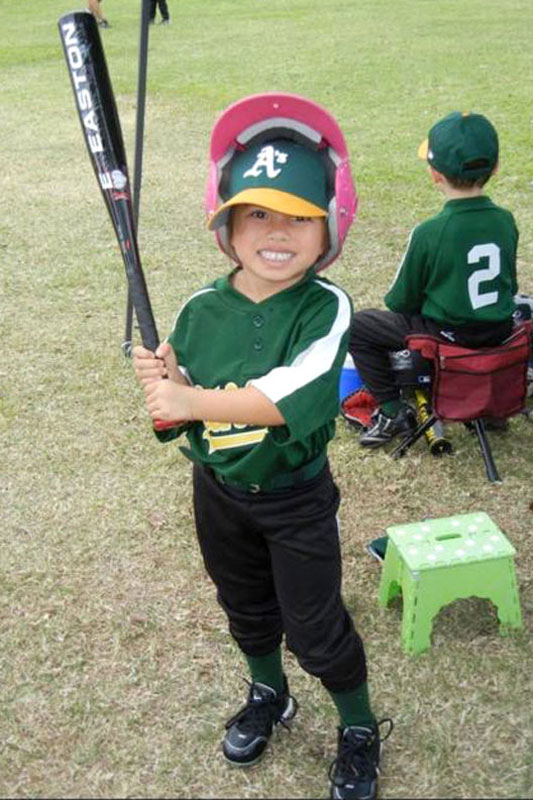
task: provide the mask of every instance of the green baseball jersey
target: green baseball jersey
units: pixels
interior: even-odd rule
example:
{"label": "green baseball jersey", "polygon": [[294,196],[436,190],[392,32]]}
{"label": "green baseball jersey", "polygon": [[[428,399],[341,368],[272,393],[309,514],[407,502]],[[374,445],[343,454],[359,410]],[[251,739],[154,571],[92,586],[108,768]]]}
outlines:
{"label": "green baseball jersey", "polygon": [[496,205],[486,195],[473,198],[449,200],[440,213],[417,226],[411,233],[406,251],[400,264],[393,283],[385,298],[386,305],[393,311],[410,314],[420,314],[443,324],[459,326],[480,323],[499,322],[511,318],[514,308],[513,298],[518,290],[516,272],[516,254],[519,235],[512,213]]}
{"label": "green baseball jersey", "polygon": [[[174,349],[180,365],[194,386],[229,391],[250,385],[258,389],[276,405],[286,421],[282,426],[262,427],[205,420],[184,425],[189,447],[181,449],[194,461],[208,465],[229,482],[263,485],[277,475],[293,471],[325,452],[328,441],[333,437],[339,401],[338,392],[340,373],[345,359],[352,308],[348,295],[334,284],[310,271],[301,281],[257,304],[232,288],[231,276],[221,278],[191,296],[179,312],[168,340]],[[162,441],[177,437],[182,429],[157,434]]]}

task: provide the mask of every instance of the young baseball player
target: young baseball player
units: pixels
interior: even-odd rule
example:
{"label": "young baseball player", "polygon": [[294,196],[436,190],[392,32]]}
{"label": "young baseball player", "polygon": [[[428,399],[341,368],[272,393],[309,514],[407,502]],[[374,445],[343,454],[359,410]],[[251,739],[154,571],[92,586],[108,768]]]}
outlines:
{"label": "young baseball player", "polygon": [[380,747],[379,727],[369,702],[364,647],[341,597],[341,564],[337,518],[339,494],[328,467],[327,446],[334,433],[340,373],[346,352],[351,310],[347,294],[317,273],[337,257],[355,213],[356,199],[344,138],[334,119],[323,108],[293,94],[254,95],[230,106],[215,124],[211,139],[211,169],[206,198],[210,223],[222,250],[236,262],[233,271],[193,294],[180,311],[171,334],[154,354],[141,347],[134,348],[134,364],[152,419],[182,421],[172,430],[157,434],[165,442],[185,432],[189,447],[181,449],[193,462],[194,509],[197,533],[206,569],[217,588],[217,597],[228,618],[230,631],[247,661],[251,680],[247,703],[227,722],[222,751],[229,763],[247,767],[260,759],[276,725],[287,726],[298,710],[282,667],[282,639],[306,671],[320,679],[339,711],[338,753],[330,772],[332,798],[375,798]]}
{"label": "young baseball player", "polygon": [[453,112],[436,123],[419,149],[419,156],[427,160],[431,180],[446,197],[446,202],[441,212],[414,228],[392,285],[384,299],[389,311],[371,309],[357,312],[352,321],[349,349],[363,381],[379,404],[369,428],[362,433],[359,440],[362,446],[373,448],[382,446],[399,434],[408,432],[415,424],[414,411],[402,402],[392,374],[389,353],[405,348],[404,338],[411,333],[428,333],[468,347],[492,346],[501,343],[511,332],[513,326],[514,296],[517,291],[516,258],[518,231],[512,214],[492,202],[483,192],[485,184],[496,171],[498,164],[498,136],[491,122],[481,114]]}

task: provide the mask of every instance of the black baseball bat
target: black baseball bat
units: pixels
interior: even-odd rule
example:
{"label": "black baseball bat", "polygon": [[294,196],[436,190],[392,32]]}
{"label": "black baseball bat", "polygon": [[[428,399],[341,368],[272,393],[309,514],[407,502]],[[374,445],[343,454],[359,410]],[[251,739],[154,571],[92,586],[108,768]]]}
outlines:
{"label": "black baseball bat", "polygon": [[[127,163],[120,121],[105,57],[96,21],[89,11],[66,13],[59,19],[58,26],[75,98],[76,105],[89,156],[119,244],[125,268],[131,300],[134,306],[143,346],[154,353],[160,343],[143,271],[138,247]],[[154,424],[158,431],[180,423],[165,423],[156,420]]]}
{"label": "black baseball bat", "polygon": [[[141,11],[137,91],[136,106],[136,121],[133,184],[133,208],[135,227],[139,232],[139,217],[144,135],[144,125],[146,98],[146,85],[148,58],[148,46],[150,23],[150,0],[141,0]],[[131,357],[133,313],[133,306],[129,289],[127,295],[125,333],[122,349],[125,356]]]}

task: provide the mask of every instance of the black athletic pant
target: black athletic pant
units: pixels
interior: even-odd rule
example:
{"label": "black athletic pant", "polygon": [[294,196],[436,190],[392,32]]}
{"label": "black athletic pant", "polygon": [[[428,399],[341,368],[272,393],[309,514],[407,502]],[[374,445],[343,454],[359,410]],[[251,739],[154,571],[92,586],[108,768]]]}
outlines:
{"label": "black athletic pant", "polygon": [[497,346],[512,332],[513,323],[512,319],[499,323],[463,326],[459,327],[443,326],[431,319],[416,315],[409,315],[383,310],[370,309],[355,312],[350,329],[349,351],[363,382],[379,404],[399,398],[399,389],[395,384],[388,353],[405,349],[405,337],[409,334],[428,334],[470,348]]}
{"label": "black athletic pant", "polygon": [[157,6],[158,6],[163,20],[169,20],[169,13],[167,4],[167,0],[151,0],[150,7],[150,19],[153,20],[155,19],[156,11]]}
{"label": "black athletic pant", "polygon": [[193,474],[195,515],[198,538],[207,571],[217,588],[217,599],[228,616],[230,632],[243,652],[251,657],[272,653],[281,643],[284,633],[287,646],[296,656],[303,669],[321,680],[326,689],[337,692],[357,689],[366,679],[366,663],[363,645],[344,606],[341,595],[341,567],[340,546],[336,516],[339,503],[339,494],[327,465],[317,477],[297,487],[281,491],[253,493],[221,485],[207,468],[195,465]]}

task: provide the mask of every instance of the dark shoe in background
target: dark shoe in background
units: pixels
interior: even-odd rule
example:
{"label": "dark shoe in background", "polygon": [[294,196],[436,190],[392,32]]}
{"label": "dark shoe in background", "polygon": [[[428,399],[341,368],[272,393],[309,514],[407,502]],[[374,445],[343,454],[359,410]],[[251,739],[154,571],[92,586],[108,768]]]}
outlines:
{"label": "dark shoe in background", "polygon": [[385,445],[398,435],[403,434],[408,435],[416,428],[416,415],[413,409],[405,404],[395,417],[388,417],[378,408],[372,415],[370,427],[359,436],[359,443],[363,446],[371,448],[376,448]]}

